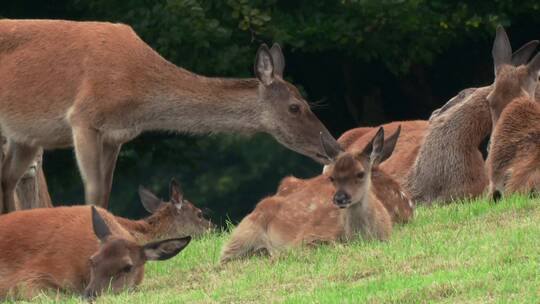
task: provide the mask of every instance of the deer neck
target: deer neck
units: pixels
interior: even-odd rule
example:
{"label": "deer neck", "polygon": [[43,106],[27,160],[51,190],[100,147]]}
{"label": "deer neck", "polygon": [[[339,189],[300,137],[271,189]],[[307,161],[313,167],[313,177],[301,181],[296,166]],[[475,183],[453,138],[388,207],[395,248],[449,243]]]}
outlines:
{"label": "deer neck", "polygon": [[255,79],[232,79],[204,77],[190,73],[180,68],[172,67],[168,72],[155,75],[155,84],[147,95],[144,109],[141,114],[139,125],[142,125],[142,130],[165,130],[186,133],[219,133],[223,132],[246,133],[254,133],[266,130],[261,123],[261,114],[263,105],[259,99],[259,82]]}
{"label": "deer neck", "polygon": [[142,242],[146,242],[152,239],[153,237],[149,223],[145,220],[132,220],[120,217],[116,217],[117,222],[124,228],[138,241]]}
{"label": "deer neck", "polygon": [[373,209],[372,202],[375,198],[373,193],[371,191],[371,187],[372,186],[368,185],[364,196],[360,202],[354,204],[347,208],[342,211],[342,215],[344,226],[345,238],[348,240],[355,238],[358,233],[363,233],[369,229],[369,221],[373,216],[374,211]]}

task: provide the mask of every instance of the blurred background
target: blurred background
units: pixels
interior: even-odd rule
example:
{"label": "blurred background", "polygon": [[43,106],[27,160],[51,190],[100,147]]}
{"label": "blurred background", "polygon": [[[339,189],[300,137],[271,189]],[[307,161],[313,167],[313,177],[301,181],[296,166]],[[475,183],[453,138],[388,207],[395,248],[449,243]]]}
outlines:
{"label": "blurred background", "polygon": [[[504,25],[515,48],[530,40],[540,39],[540,2],[536,0],[455,1],[447,0],[206,0],[3,0],[0,6],[0,18],[34,18],[111,21],[129,24],[150,45],[168,60],[191,71],[210,76],[235,77],[252,77],[253,63],[256,50],[261,43],[279,42],[284,50],[286,61],[285,77],[300,88],[307,100],[315,103],[314,111],[336,138],[348,129],[396,120],[427,119],[430,113],[464,88],[487,85],[493,81],[491,45],[497,23]],[[136,218],[145,215],[136,193],[140,183],[167,200],[170,177],[176,177],[183,186],[186,198],[198,205],[212,210],[211,218],[220,224],[229,219],[235,222],[251,210],[260,199],[274,192],[282,177],[292,174],[299,177],[315,176],[322,169],[318,164],[281,146],[268,135],[257,135],[249,138],[229,135],[195,136],[154,133],[148,133],[123,146],[116,170],[110,208],[116,214]],[[54,204],[73,204],[83,202],[83,189],[72,149],[45,152],[44,167]]]}

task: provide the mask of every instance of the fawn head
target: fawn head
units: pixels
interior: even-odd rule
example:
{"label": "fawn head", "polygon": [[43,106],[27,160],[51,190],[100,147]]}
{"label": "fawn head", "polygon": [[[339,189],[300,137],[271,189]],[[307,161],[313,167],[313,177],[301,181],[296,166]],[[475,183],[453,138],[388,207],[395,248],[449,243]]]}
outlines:
{"label": "fawn head", "polygon": [[283,79],[283,73],[285,66],[285,60],[280,46],[276,43],[270,49],[263,43],[257,53],[255,63],[255,74],[259,82],[259,99],[262,110],[262,123],[266,130],[279,142],[290,149],[310,157],[320,163],[327,164],[328,160],[318,140],[321,133],[329,145],[337,150],[338,143],[311,110],[309,105],[295,86]]}
{"label": "fawn head", "polygon": [[173,178],[170,183],[170,201],[166,202],[163,201],[141,185],[138,190],[141,201],[145,209],[153,215],[149,219],[151,225],[158,225],[162,227],[163,237],[181,236],[183,235],[198,236],[215,228],[214,224],[205,218],[202,211],[184,197],[180,184]]}
{"label": "fawn head", "polygon": [[[401,129],[400,125],[395,132],[384,141],[384,129],[381,127],[372,139],[360,153],[355,154],[348,152],[334,153],[331,156],[335,161],[330,168],[329,177],[336,189],[333,199],[334,204],[341,208],[346,208],[354,204],[362,202],[363,198],[370,191],[372,170],[376,169],[378,165],[390,157],[395,147]],[[322,141],[324,148],[326,142]]]}
{"label": "fawn head", "polygon": [[189,244],[191,237],[178,238],[149,243],[145,245],[139,245],[133,241],[113,235],[106,223],[97,210],[92,205],[92,222],[94,233],[100,242],[100,246],[97,252],[91,256],[89,260],[90,266],[90,281],[84,292],[85,297],[90,298],[94,298],[109,289],[113,292],[119,292],[124,289],[134,287],[142,281],[144,270],[144,264],[150,260],[165,260],[173,257],[181,251]]}

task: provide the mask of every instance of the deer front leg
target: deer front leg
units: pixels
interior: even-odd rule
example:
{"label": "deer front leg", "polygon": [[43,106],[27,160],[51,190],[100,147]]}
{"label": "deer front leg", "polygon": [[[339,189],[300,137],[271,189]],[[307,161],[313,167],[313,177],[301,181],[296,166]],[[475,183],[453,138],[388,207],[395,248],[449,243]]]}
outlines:
{"label": "deer front leg", "polygon": [[77,162],[84,183],[85,195],[85,204],[94,204],[100,206],[104,206],[105,202],[103,201],[105,188],[104,177],[101,168],[102,167],[103,145],[102,137],[99,131],[95,129],[87,127],[73,127],[73,140]]}
{"label": "deer front leg", "polygon": [[35,147],[10,141],[9,141],[7,150],[2,169],[2,187],[3,213],[11,212],[17,210],[14,194],[17,184],[35,158],[39,150],[39,147]]}
{"label": "deer front leg", "polygon": [[103,145],[103,153],[102,166],[101,170],[104,177],[104,181],[105,189],[103,201],[106,203],[102,208],[107,208],[111,192],[112,186],[113,177],[118,156],[122,145],[118,144],[109,143],[105,142]]}

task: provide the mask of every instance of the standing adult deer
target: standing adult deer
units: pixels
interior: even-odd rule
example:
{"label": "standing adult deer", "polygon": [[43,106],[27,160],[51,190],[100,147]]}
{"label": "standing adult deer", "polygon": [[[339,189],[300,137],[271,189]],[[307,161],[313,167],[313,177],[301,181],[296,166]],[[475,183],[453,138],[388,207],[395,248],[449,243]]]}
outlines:
{"label": "standing adult deer", "polygon": [[114,216],[103,209],[87,206],[46,208],[18,211],[0,217],[0,246],[2,253],[0,257],[0,299],[14,298],[29,298],[46,289],[74,292],[84,294],[88,297],[94,297],[109,288],[115,292],[138,285],[142,281],[145,262],[149,260],[163,260],[173,257],[189,244],[191,237],[164,240],[143,245],[138,245],[132,235],[117,222]]}
{"label": "standing adult deer", "polygon": [[43,155],[43,151],[41,148],[40,150],[26,172],[21,178],[16,187],[16,205],[18,209],[23,209],[42,208],[53,207],[42,165]]}
{"label": "standing adult deer", "polygon": [[230,240],[223,248],[220,260],[223,263],[262,251],[272,255],[284,248],[302,245],[312,245],[323,242],[347,241],[359,234],[367,239],[387,240],[390,236],[392,228],[391,216],[372,188],[372,173],[380,163],[390,156],[398,137],[399,131],[388,137],[383,144],[384,132],[382,127],[369,145],[360,153],[354,155],[350,153],[336,151],[331,144],[327,145],[323,139],[323,145],[328,148],[326,154],[337,162],[330,168],[330,176],[322,175],[304,182],[302,187],[291,193],[266,198],[257,205],[254,211],[244,218],[233,232]]}
{"label": "standing adult deer", "polygon": [[[487,97],[493,87],[486,87],[465,89],[441,108],[435,111],[430,120],[428,130],[417,157],[405,181],[405,187],[414,201],[429,204],[435,201],[445,202],[479,196],[483,193],[488,183],[488,178],[485,168],[485,163],[479,148],[483,140],[487,138],[492,129],[491,115],[487,101]],[[527,62],[539,41],[531,41],[512,54],[511,63],[516,66]]]}
{"label": "standing adult deer", "polygon": [[128,25],[97,22],[78,22],[55,20],[0,20],[0,126],[9,143],[2,176],[2,212],[13,210],[13,189],[40,147],[50,149],[73,146],[85,188],[85,201],[107,208],[116,160],[122,144],[129,141],[144,131],[166,130],[195,134],[222,132],[237,132],[244,133],[267,132],[288,148],[311,157],[322,163],[326,163],[319,141],[320,132],[337,146],[329,132],[311,111],[308,104],[293,85],[283,79],[285,61],[279,45],[275,44],[270,50],[264,43],[257,52],[255,62],[255,79],[232,79],[203,77],[182,69],[167,61],[141,40]]}
{"label": "standing adult deer", "polygon": [[536,54],[530,62],[516,67],[511,62],[511,45],[505,31],[500,25],[497,30],[492,52],[494,62],[495,78],[493,89],[487,98],[489,105],[494,127],[491,139],[491,147],[487,162],[490,184],[489,194],[492,199],[497,200],[503,195],[515,192],[525,193],[540,190],[540,104],[535,101],[535,91],[537,90],[540,67],[540,53]]}

